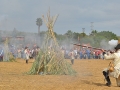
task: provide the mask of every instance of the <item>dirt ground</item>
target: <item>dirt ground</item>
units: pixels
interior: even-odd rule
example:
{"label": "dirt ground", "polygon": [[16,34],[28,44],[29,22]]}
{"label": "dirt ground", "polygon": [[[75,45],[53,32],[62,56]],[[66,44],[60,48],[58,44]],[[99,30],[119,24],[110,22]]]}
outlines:
{"label": "dirt ground", "polygon": [[[29,60],[29,63],[27,64],[26,65],[25,60],[18,60],[15,62],[0,62],[0,90],[120,90],[120,87],[117,87],[116,82],[117,81],[113,78],[111,78],[112,84],[112,86],[110,87],[105,86],[105,83],[104,78],[102,74],[102,70],[109,64],[110,60],[96,60],[90,59],[92,60],[75,60],[74,65],[72,65],[75,70],[76,70],[77,74],[73,76],[67,75],[26,75],[25,72],[29,71],[33,64],[34,60]],[[69,62],[70,64],[70,60],[66,60]]]}

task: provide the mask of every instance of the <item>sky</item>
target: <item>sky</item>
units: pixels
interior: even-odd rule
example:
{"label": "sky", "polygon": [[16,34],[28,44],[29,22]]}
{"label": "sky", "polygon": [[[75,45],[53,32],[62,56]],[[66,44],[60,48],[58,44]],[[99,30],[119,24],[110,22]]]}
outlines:
{"label": "sky", "polygon": [[[83,27],[85,33],[88,34],[92,31],[90,30],[97,30],[98,32],[103,31],[110,31],[114,33],[119,36],[120,36],[120,0],[0,0],[0,30],[12,30],[15,28],[19,31],[31,32],[36,33],[38,32],[38,28],[36,24],[36,19],[38,18],[42,18],[42,15],[46,16],[49,9],[50,7],[51,16],[59,15],[56,22],[54,27],[54,31],[59,34],[63,34],[70,30],[74,32],[82,33],[83,31]],[[45,24],[43,20],[43,24],[40,28],[41,31],[46,31],[47,29],[46,25]]]}

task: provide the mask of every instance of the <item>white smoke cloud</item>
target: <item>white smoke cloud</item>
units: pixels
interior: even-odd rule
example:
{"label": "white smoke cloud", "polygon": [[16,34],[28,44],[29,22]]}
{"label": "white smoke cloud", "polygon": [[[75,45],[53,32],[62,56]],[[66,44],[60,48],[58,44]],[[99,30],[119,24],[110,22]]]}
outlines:
{"label": "white smoke cloud", "polygon": [[115,47],[118,43],[118,40],[115,40],[113,39],[108,42],[109,44],[110,45]]}
{"label": "white smoke cloud", "polygon": [[7,21],[7,17],[9,16],[5,15],[0,15],[0,25],[1,27],[4,26]]}
{"label": "white smoke cloud", "polygon": [[109,41],[108,44],[110,45],[110,49],[114,49],[115,45],[116,47],[118,43],[118,40],[115,40],[113,39]]}
{"label": "white smoke cloud", "polygon": [[109,49],[109,46],[106,40],[102,40],[100,43],[100,47],[107,50]]}
{"label": "white smoke cloud", "polygon": [[115,40],[113,39],[109,41],[104,40],[103,39],[100,43],[101,48],[108,50],[113,50],[116,45],[118,44],[118,40]]}

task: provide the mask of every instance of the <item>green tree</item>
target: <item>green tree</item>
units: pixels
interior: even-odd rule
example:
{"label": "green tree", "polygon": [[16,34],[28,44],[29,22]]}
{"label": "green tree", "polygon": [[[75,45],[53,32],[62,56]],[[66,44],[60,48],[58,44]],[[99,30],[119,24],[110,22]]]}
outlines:
{"label": "green tree", "polygon": [[67,37],[64,35],[55,33],[56,38],[60,46],[61,45],[63,44],[63,41],[64,43]]}
{"label": "green tree", "polygon": [[93,39],[93,43],[94,41],[93,46],[99,48],[100,48],[100,45],[101,41],[105,40],[108,41],[105,37],[100,35],[97,35],[92,37]]}
{"label": "green tree", "polygon": [[80,38],[82,38],[87,36],[86,33],[82,32],[84,33],[80,33]]}
{"label": "green tree", "polygon": [[64,34],[67,40],[65,41],[69,44],[73,42],[73,32],[70,30],[69,30]]}
{"label": "green tree", "polygon": [[98,33],[97,32],[96,37],[99,35],[102,36],[106,39],[111,40],[111,39],[118,40],[118,39],[117,35],[112,32],[108,31],[102,31]]}
{"label": "green tree", "polygon": [[74,38],[73,37],[73,32],[70,30],[69,30],[64,34],[70,39]]}
{"label": "green tree", "polygon": [[40,26],[41,26],[43,22],[41,18],[37,18],[36,23],[36,24],[38,27],[38,35],[40,32]]}
{"label": "green tree", "polygon": [[73,34],[73,38],[76,40],[78,40],[78,39],[80,35],[79,33],[74,32]]}
{"label": "green tree", "polygon": [[97,30],[93,30],[90,34],[91,35],[95,35],[99,32]]}
{"label": "green tree", "polygon": [[120,36],[117,36],[119,40],[120,40]]}

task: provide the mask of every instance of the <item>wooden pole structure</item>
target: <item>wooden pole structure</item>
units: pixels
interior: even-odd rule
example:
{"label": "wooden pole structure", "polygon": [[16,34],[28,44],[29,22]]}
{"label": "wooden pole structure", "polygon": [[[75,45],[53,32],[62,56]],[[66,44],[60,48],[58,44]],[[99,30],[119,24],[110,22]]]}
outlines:
{"label": "wooden pole structure", "polygon": [[59,75],[63,74],[61,75],[65,74],[63,75],[70,74],[68,75],[72,74],[75,74],[75,71],[73,70],[71,65],[64,59],[64,55],[63,55],[62,51],[59,46],[54,33],[53,28],[57,19],[58,15],[54,16],[56,17],[51,17],[50,14],[50,9],[47,14],[46,19],[44,15],[42,16],[43,20],[45,23],[48,29],[46,33],[45,41],[44,39],[43,45],[31,69],[28,73],[29,74],[39,74],[43,73],[44,75],[49,74],[61,74]]}

